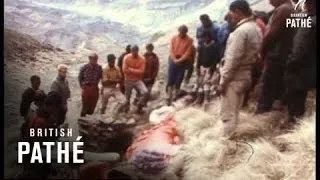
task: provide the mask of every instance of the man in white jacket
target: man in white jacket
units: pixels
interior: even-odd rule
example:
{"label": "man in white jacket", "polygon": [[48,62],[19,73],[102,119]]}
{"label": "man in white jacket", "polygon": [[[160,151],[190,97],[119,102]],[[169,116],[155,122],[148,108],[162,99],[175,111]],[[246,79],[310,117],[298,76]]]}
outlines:
{"label": "man in white jacket", "polygon": [[227,40],[226,50],[223,59],[221,70],[221,76],[219,84],[216,90],[221,94],[221,119],[224,125],[224,136],[226,137],[230,136],[236,127],[238,120],[239,111],[243,102],[244,96],[251,83],[251,70],[258,54],[262,43],[262,33],[252,16],[252,12],[247,1],[243,0],[236,0],[230,4],[229,11],[232,23],[235,27]]}

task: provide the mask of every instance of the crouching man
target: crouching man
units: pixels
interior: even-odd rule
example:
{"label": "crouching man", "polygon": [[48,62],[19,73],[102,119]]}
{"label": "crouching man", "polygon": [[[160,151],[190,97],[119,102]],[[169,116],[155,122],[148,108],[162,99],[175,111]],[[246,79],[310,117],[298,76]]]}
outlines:
{"label": "crouching man", "polygon": [[123,66],[123,71],[125,78],[125,85],[126,105],[126,110],[127,112],[130,108],[130,100],[133,88],[134,89],[135,89],[139,95],[139,99],[137,104],[138,106],[137,113],[140,114],[142,113],[142,110],[145,105],[148,98],[148,91],[144,83],[143,82],[143,78],[145,70],[145,59],[139,55],[139,47],[136,45],[131,48],[131,54],[126,55],[124,59]]}
{"label": "crouching man", "polygon": [[226,137],[230,136],[236,127],[238,120],[238,116],[244,97],[246,91],[250,87],[251,81],[251,73],[252,65],[255,63],[256,57],[259,52],[262,42],[262,33],[252,17],[251,10],[247,1],[241,0],[237,0],[232,2],[229,8],[232,23],[235,24],[235,28],[228,38],[225,54],[223,60],[224,62],[221,68],[221,77],[217,90],[221,95],[221,119],[224,125],[224,136]]}
{"label": "crouching man", "polygon": [[116,100],[121,101],[125,98],[124,97],[120,89],[120,84],[122,80],[122,78],[120,70],[115,67],[115,62],[116,58],[114,54],[110,54],[107,56],[108,66],[103,69],[103,76],[102,85],[103,87],[101,91],[102,99],[102,104],[100,112],[102,114],[104,114],[106,110],[109,98],[114,97]]}

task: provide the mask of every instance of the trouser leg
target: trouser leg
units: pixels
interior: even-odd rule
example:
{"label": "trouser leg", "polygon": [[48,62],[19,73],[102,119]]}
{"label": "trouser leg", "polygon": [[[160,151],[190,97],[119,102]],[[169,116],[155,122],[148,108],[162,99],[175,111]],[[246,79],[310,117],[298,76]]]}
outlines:
{"label": "trouser leg", "polygon": [[148,96],[147,100],[148,102],[151,98],[152,89],[154,84],[152,83],[145,83],[146,87],[148,91]]}
{"label": "trouser leg", "polygon": [[91,90],[90,97],[90,105],[89,112],[87,113],[92,114],[93,114],[99,98],[99,90],[98,86],[93,86]]}
{"label": "trouser leg", "polygon": [[107,107],[108,101],[110,97],[111,95],[112,97],[112,90],[108,88],[104,88],[103,90],[101,102],[101,106],[100,113],[103,114],[105,113]]}
{"label": "trouser leg", "polygon": [[175,85],[176,77],[176,64],[172,62],[173,61],[169,59],[168,62],[168,79],[167,86],[170,87],[171,87]]}
{"label": "trouser leg", "polygon": [[176,70],[176,75],[175,88],[178,90],[180,90],[181,85],[183,80],[186,68],[186,65],[182,64],[181,65],[177,65]]}
{"label": "trouser leg", "polygon": [[206,103],[210,101],[210,84],[205,84],[204,87],[204,100]]}
{"label": "trouser leg", "polygon": [[172,102],[172,98],[173,94],[172,95],[173,91],[172,93],[173,89],[171,86],[168,86],[167,89],[166,99],[167,101],[167,105],[170,106]]}
{"label": "trouser leg", "polygon": [[284,68],[283,66],[269,63],[263,76],[263,81],[262,92],[258,102],[258,110],[267,111],[271,110],[274,100],[281,98],[283,95],[284,85],[283,78],[284,72]]}
{"label": "trouser leg", "polygon": [[[120,84],[120,90],[124,95],[125,93],[125,82],[124,78],[122,78]],[[124,77],[124,75],[122,72],[122,77]]]}
{"label": "trouser leg", "polygon": [[147,103],[148,95],[148,90],[144,83],[141,81],[137,81],[135,84],[134,88],[135,88],[137,92],[139,92],[140,95],[138,103],[139,106],[143,106]]}
{"label": "trouser leg", "polygon": [[174,64],[170,58],[169,57],[168,64],[168,80],[166,88],[167,95],[166,100],[167,98],[167,105],[171,105],[173,96],[173,88],[175,84],[176,78],[176,67],[175,62]]}
{"label": "trouser leg", "polygon": [[187,83],[188,83],[192,76],[194,69],[193,63],[192,65],[191,63],[189,64],[188,65],[186,77],[185,79]]}
{"label": "trouser leg", "polygon": [[286,99],[287,99],[288,109],[289,116],[294,117],[300,117],[304,114],[305,110],[305,106],[307,95],[307,90],[305,89],[298,90],[296,89],[288,89]]}
{"label": "trouser leg", "polygon": [[81,117],[84,117],[87,113],[88,115],[89,109],[89,100],[87,99],[91,98],[89,96],[89,91],[87,86],[84,86],[82,90],[82,106],[81,113]]}
{"label": "trouser leg", "polygon": [[250,94],[254,89],[258,82],[261,75],[261,70],[259,66],[257,65],[256,64],[252,70],[251,77],[252,83],[250,88],[246,92],[244,96],[243,107],[246,107],[248,104],[250,96]]}
{"label": "trouser leg", "polygon": [[132,94],[132,90],[134,87],[134,86],[133,82],[127,81],[125,83],[125,91],[126,101],[129,105],[130,104],[131,94]]}
{"label": "trouser leg", "polygon": [[241,108],[243,101],[245,91],[243,91],[243,84],[240,82],[234,82],[227,87],[225,92],[221,97],[221,109],[220,111],[221,119],[223,123],[223,135],[226,136],[230,136],[233,132],[238,124],[239,112]]}

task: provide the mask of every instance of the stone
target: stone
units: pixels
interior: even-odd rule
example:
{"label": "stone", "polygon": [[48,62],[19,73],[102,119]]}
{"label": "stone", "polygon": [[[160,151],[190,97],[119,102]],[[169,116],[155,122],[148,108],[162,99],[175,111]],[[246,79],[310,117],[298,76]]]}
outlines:
{"label": "stone", "polygon": [[56,48],[54,49],[61,52],[64,51],[60,48]]}

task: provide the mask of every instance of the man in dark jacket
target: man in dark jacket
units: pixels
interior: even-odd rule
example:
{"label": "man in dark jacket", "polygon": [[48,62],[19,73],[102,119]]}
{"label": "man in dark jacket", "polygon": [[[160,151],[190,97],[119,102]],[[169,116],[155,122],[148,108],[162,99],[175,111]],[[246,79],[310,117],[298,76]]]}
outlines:
{"label": "man in dark jacket", "polygon": [[217,33],[218,37],[217,42],[219,46],[219,55],[220,55],[219,59],[220,59],[219,61],[223,58],[226,46],[226,43],[230,33],[232,31],[232,27],[231,20],[229,13],[227,13],[224,18],[224,19],[226,22],[219,27],[218,34]]}
{"label": "man in dark jacket", "polygon": [[148,90],[150,96],[152,88],[155,82],[156,78],[158,74],[159,68],[159,59],[157,55],[153,52],[154,48],[153,44],[147,44],[146,48],[147,52],[144,55],[144,57],[146,61],[144,76],[143,80]]}
{"label": "man in dark jacket", "polygon": [[118,59],[117,65],[121,73],[122,79],[122,80],[120,84],[120,89],[123,94],[125,93],[124,80],[124,75],[122,67],[123,63],[123,60],[125,56],[131,53],[131,45],[127,45],[124,53],[121,54]]}
{"label": "man in dark jacket", "polygon": [[198,48],[202,46],[204,43],[204,39],[202,37],[204,32],[207,31],[211,33],[212,38],[215,42],[219,41],[216,39],[218,39],[217,34],[219,30],[219,27],[214,23],[212,21],[208,15],[206,14],[204,14],[200,16],[201,25],[197,28],[196,35],[196,36],[198,43]]}
{"label": "man in dark jacket", "polygon": [[214,43],[212,36],[210,32],[206,32],[204,33],[203,34],[204,44],[199,49],[199,53],[196,65],[197,75],[198,76],[197,81],[197,88],[196,86],[198,93],[197,98],[195,102],[195,104],[201,104],[204,100],[206,105],[209,101],[209,87],[210,89],[209,80],[210,80],[218,62],[219,62],[219,52]]}
{"label": "man in dark jacket", "polygon": [[66,77],[67,75],[67,71],[68,69],[66,65],[62,64],[58,66],[58,75],[57,77],[53,82],[51,86],[51,91],[53,91],[57,92],[62,96],[64,108],[65,108],[65,112],[67,113],[67,111],[68,107],[67,102],[70,97],[70,90],[68,81]]}
{"label": "man in dark jacket", "polygon": [[270,0],[270,4],[274,6],[275,8],[269,22],[269,26],[263,40],[261,56],[265,58],[266,66],[264,70],[263,77],[263,84],[261,96],[259,98],[256,114],[268,112],[272,109],[273,104],[275,100],[283,100],[284,94],[284,72],[288,56],[292,48],[292,42],[295,31],[294,28],[286,28],[286,19],[291,18],[291,14],[295,11],[290,0]]}
{"label": "man in dark jacket", "polygon": [[308,18],[311,18],[311,28],[299,28],[294,38],[294,42],[292,52],[288,60],[287,67],[285,75],[285,80],[287,88],[287,92],[286,97],[288,109],[289,117],[289,123],[292,124],[296,122],[295,118],[299,117],[303,115],[305,111],[305,104],[308,90],[316,88],[316,28],[316,0],[307,0],[305,4],[306,9],[308,14]]}
{"label": "man in dark jacket", "polygon": [[41,80],[39,76],[35,75],[33,77],[32,75],[30,79],[31,83],[31,87],[27,88],[22,95],[22,98],[20,106],[20,115],[24,117],[24,120],[27,117],[29,110],[30,105],[34,99],[35,92],[39,89],[41,82]]}

